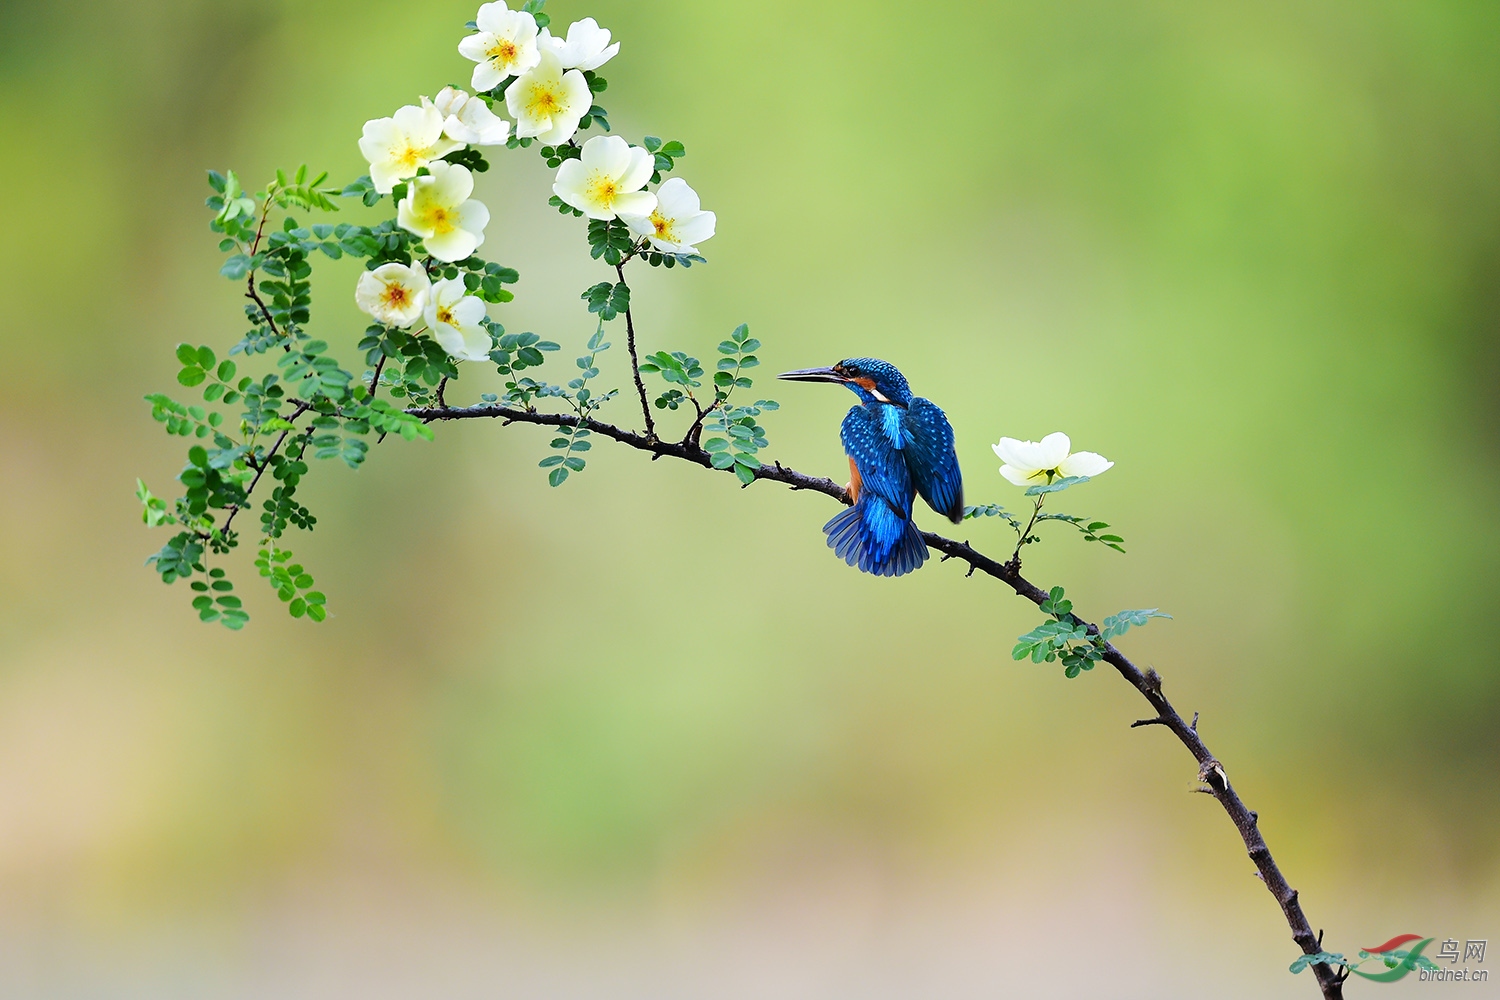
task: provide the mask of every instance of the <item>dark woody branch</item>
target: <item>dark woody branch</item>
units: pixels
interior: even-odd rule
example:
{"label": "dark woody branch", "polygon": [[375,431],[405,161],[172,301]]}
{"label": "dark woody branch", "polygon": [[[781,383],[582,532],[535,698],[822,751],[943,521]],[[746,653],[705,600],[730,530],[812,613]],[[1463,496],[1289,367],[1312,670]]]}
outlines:
{"label": "dark woody branch", "polygon": [[[1297,891],[1289,886],[1258,829],[1258,815],[1246,806],[1228,780],[1224,765],[1211,753],[1197,731],[1197,713],[1188,724],[1162,692],[1162,679],[1153,668],[1143,671],[1111,644],[1104,642],[1104,659],[1149,702],[1156,715],[1133,723],[1132,727],[1159,725],[1169,729],[1198,762],[1197,778],[1221,805],[1236,828],[1261,879],[1281,907],[1294,941],[1307,955],[1321,952],[1320,935],[1315,934],[1302,910]],[[410,408],[406,412],[425,421],[498,418],[504,422],[566,427],[582,426],[594,433],[651,454],[653,459],[673,457],[712,469],[709,453],[692,440],[670,442],[591,419],[493,404],[461,408],[444,407]],[[1002,563],[961,542],[933,533],[922,533],[928,547],[969,564],[968,576],[977,571],[1000,581],[1034,604],[1041,605],[1050,594],[1021,576],[1018,558]],[[779,482],[792,489],[817,491],[847,505],[851,502],[844,488],[830,479],[809,476],[776,463],[755,470],[755,479]],[[1327,964],[1312,966],[1325,1000],[1342,999],[1342,978]],[[1073,624],[1085,624],[1091,636],[1099,635],[1098,627],[1070,614]]]}

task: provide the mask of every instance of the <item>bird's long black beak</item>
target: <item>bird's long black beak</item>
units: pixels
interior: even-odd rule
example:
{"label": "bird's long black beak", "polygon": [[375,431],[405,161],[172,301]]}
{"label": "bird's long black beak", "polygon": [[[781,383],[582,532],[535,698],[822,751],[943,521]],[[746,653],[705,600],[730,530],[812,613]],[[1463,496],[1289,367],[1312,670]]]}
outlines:
{"label": "bird's long black beak", "polygon": [[850,381],[847,377],[840,374],[832,368],[825,367],[795,370],[781,373],[776,377],[780,379],[794,381],[843,383]]}

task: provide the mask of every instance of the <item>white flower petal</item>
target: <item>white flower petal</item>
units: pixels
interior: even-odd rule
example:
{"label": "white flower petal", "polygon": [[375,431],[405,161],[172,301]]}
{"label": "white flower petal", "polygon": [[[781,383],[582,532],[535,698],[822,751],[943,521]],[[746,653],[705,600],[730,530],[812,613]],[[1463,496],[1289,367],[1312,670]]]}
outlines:
{"label": "white flower petal", "polygon": [[638,191],[646,185],[654,171],[654,155],[643,148],[633,146],[629,153],[628,168],[620,175],[619,182],[620,188],[625,191]]}
{"label": "white flower petal", "polygon": [[457,114],[469,99],[468,93],[450,86],[445,86],[432,100],[432,104],[445,119],[445,123],[448,116]]}
{"label": "white flower petal", "polygon": [[470,199],[460,205],[458,211],[459,224],[462,229],[472,232],[476,235],[475,248],[483,244],[485,239],[485,230],[490,220],[490,212],[485,204],[475,199]]}
{"label": "white flower petal", "polygon": [[398,203],[397,210],[397,222],[400,227],[420,237],[425,238],[433,234],[433,229],[429,223],[414,210],[415,194],[409,191],[407,196]]}
{"label": "white flower petal", "polygon": [[473,175],[467,167],[438,160],[429,166],[430,175],[432,179],[430,186],[430,196],[440,200],[444,204],[460,204],[471,195],[473,188]]}
{"label": "white flower petal", "polygon": [[424,246],[435,259],[450,263],[468,258],[477,248],[482,237],[466,229],[455,227],[447,231],[424,238]]}
{"label": "white flower petal", "polygon": [[1056,469],[1068,455],[1071,445],[1069,437],[1061,432],[1055,432],[1044,437],[1038,446],[1037,458],[1037,468],[1046,469]]}
{"label": "white flower petal", "polygon": [[658,203],[663,214],[673,218],[684,218],[698,213],[701,207],[698,195],[681,177],[672,177],[662,183],[657,189]]}
{"label": "white flower petal", "polygon": [[991,446],[994,452],[1004,463],[1014,466],[1024,465],[1018,447],[1024,443],[1017,439],[1006,437],[1002,437],[999,442]]}
{"label": "white flower petal", "polygon": [[619,51],[619,43],[610,45],[610,31],[599,27],[593,18],[589,17],[570,25],[565,41],[549,37],[549,44],[557,53],[564,68],[576,68],[584,70],[594,70],[611,59]]}
{"label": "white flower petal", "polygon": [[1018,469],[1011,465],[1007,464],[1000,466],[999,473],[1010,482],[1018,486],[1027,487],[1034,485],[1028,477],[1036,473]]}
{"label": "white flower petal", "polygon": [[442,116],[431,106],[421,106],[407,105],[397,110],[393,116],[394,126],[411,139],[414,145],[425,147],[430,146],[439,139],[442,129]]}
{"label": "white flower petal", "polygon": [[655,227],[649,214],[632,214],[620,213],[618,217],[635,233],[649,236],[655,234]]}
{"label": "white flower petal", "polygon": [[383,161],[370,164],[370,176],[372,184],[377,192],[388,195],[404,177],[395,166]]}
{"label": "white flower petal", "polygon": [[459,327],[477,325],[485,315],[486,311],[484,303],[475,296],[466,294],[459,299],[452,310]]}
{"label": "white flower petal", "polygon": [[1059,472],[1064,476],[1081,476],[1094,477],[1112,467],[1114,463],[1095,453],[1089,452],[1078,452],[1067,457],[1058,467]]}
{"label": "white flower petal", "polygon": [[613,198],[613,206],[614,214],[648,215],[656,208],[656,196],[650,192],[637,191],[620,193]]}
{"label": "white flower petal", "polygon": [[554,193],[574,207],[578,207],[576,199],[581,199],[583,188],[588,176],[588,169],[578,159],[568,159],[559,166],[553,187]]}
{"label": "white flower petal", "polygon": [[400,133],[392,117],[367,121],[363,126],[361,138],[358,145],[362,153],[368,161],[372,161],[400,139]]}
{"label": "white flower petal", "polygon": [[[716,215],[712,212],[700,212],[695,215],[679,221],[675,227],[676,234],[681,241],[694,244],[704,241],[715,235],[716,229]],[[660,199],[660,191],[657,198]]]}
{"label": "white flower petal", "polygon": [[582,70],[596,70],[615,56],[619,52],[620,43],[616,42],[594,55],[576,63],[576,68]]}
{"label": "white flower petal", "polygon": [[487,331],[482,327],[463,327],[461,331],[463,339],[462,344],[458,350],[450,350],[450,354],[459,360],[482,362],[488,360],[488,352],[492,349],[493,342]]}
{"label": "white flower petal", "polygon": [[459,41],[458,52],[465,57],[482,65],[487,65],[487,52],[494,44],[496,39],[492,33],[483,31],[467,36]]}
{"label": "white flower petal", "polygon": [[613,135],[595,136],[584,143],[580,156],[580,164],[592,171],[597,171],[611,178],[619,178],[631,164],[631,148],[624,138]]}
{"label": "white flower petal", "polygon": [[480,62],[475,67],[471,76],[471,86],[477,91],[489,91],[500,85],[507,77],[487,62]]}
{"label": "white flower petal", "polygon": [[480,30],[486,32],[495,32],[501,30],[505,25],[504,17],[511,13],[506,3],[496,0],[496,2],[488,2],[481,5],[476,15],[475,22]]}
{"label": "white flower petal", "polygon": [[545,131],[538,133],[537,138],[545,144],[556,145],[566,142],[574,137],[578,130],[582,115],[557,115],[552,120],[552,127]]}

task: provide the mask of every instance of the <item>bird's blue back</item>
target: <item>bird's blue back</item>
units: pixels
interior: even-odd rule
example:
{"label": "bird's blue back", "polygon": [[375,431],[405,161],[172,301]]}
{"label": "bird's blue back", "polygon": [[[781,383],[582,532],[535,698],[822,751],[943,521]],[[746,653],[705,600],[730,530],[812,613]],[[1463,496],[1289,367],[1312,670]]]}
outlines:
{"label": "bird's blue back", "polygon": [[851,489],[856,495],[855,505],[831,519],[824,529],[835,552],[852,565],[875,575],[898,576],[918,568],[927,559],[927,549],[911,518],[915,490],[906,461],[894,443],[905,443],[898,429],[894,440],[888,433],[884,412],[890,404],[872,403],[852,407],[841,425],[841,440],[854,468]]}
{"label": "bird's blue back", "polygon": [[872,400],[851,408],[841,427],[841,440],[853,466],[851,484],[857,497],[854,507],[831,520],[824,528],[835,551],[849,563],[874,574],[898,576],[918,568],[927,559],[927,549],[912,519],[913,500],[918,492],[936,510],[958,521],[962,516],[962,482],[953,446],[953,432],[941,409],[921,397],[910,397],[905,407]]}

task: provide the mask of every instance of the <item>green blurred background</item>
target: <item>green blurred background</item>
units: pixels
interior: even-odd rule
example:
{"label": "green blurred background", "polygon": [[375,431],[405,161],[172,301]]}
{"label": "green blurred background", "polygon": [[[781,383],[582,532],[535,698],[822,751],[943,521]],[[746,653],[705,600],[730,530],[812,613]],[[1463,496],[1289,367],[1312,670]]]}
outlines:
{"label": "green blurred background", "polygon": [[[16,997],[779,997],[1204,996],[1314,996],[1284,925],[1218,807],[1193,791],[1193,762],[1163,731],[1125,728],[1145,707],[1117,677],[1010,662],[1012,640],[1039,617],[998,585],[937,562],[899,583],[854,574],[823,548],[829,502],[600,446],[585,473],[552,491],[537,467],[547,434],[485,422],[440,427],[435,444],[387,441],[360,472],[321,467],[305,487],[319,530],[290,541],[332,599],[328,623],[291,622],[238,558],[252,623],[243,635],[196,623],[185,587],[163,588],[140,562],[166,539],[139,524],[134,475],[168,496],[183,450],[149,420],[144,392],[175,389],[172,347],[183,340],[226,348],[242,333],[238,290],[219,278],[202,171],[233,166],[252,184],[304,160],[344,181],[360,174],[359,126],[469,73],[455,46],[474,7],[463,3],[62,2],[0,5],[0,119],[5,123],[4,394],[0,404],[0,994]],[[1127,639],[1223,758],[1329,946],[1348,952],[1398,934],[1500,938],[1500,691],[1494,655],[1500,259],[1500,7],[1466,3],[726,4],[557,0],[557,21],[594,15],[624,43],[607,72],[615,130],[684,140],[681,171],[720,219],[705,267],[633,277],[643,347],[706,355],[741,320],[765,343],[763,373],[868,353],[894,361],[953,418],[971,502],[1018,502],[987,445],[1062,429],[1118,465],[1058,506],[1117,524],[1132,551],[1121,557],[1053,530],[1027,561],[1037,583],[1062,583],[1089,616],[1157,604],[1176,615]],[[492,314],[565,344],[564,369],[592,326],[576,294],[608,274],[585,256],[581,224],[545,207],[551,176],[532,153],[500,153],[478,191],[494,214],[484,253],[523,272],[517,300]],[[836,425],[851,398],[829,387],[776,385],[770,455],[804,470],[843,477]],[[313,330],[354,361],[353,261],[318,266]],[[1008,540],[993,520],[960,531],[993,552]],[[469,401],[491,382],[468,373],[449,397]],[[615,351],[604,379],[629,385]]]}

